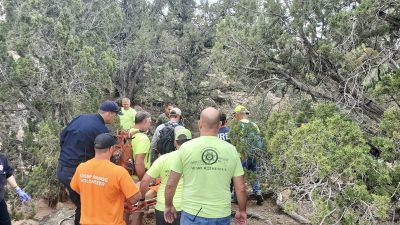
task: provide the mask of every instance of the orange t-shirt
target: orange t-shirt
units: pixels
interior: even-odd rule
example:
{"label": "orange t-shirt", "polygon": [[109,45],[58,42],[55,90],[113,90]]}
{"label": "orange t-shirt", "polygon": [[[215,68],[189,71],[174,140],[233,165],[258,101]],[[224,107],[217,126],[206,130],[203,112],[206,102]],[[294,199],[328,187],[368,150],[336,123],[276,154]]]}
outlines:
{"label": "orange t-shirt", "polygon": [[108,160],[92,159],[79,165],[70,183],[72,189],[79,193],[80,193],[81,205],[81,216],[80,223],[83,225],[97,225],[101,224],[116,225],[125,225],[123,218],[124,203],[125,199],[129,198],[136,194],[139,190],[126,170],[122,167],[114,164]]}

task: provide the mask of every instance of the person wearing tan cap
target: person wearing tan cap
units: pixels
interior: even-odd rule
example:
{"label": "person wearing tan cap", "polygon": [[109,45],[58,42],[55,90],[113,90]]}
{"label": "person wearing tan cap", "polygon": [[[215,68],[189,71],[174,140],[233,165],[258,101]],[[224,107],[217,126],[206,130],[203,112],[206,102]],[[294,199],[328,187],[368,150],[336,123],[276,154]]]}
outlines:
{"label": "person wearing tan cap", "polygon": [[154,162],[159,156],[170,152],[175,150],[174,141],[173,143],[174,138],[174,134],[178,129],[185,128],[179,124],[181,117],[182,113],[179,108],[173,108],[170,112],[169,117],[171,119],[167,122],[158,126],[155,131],[151,143],[151,150],[152,162]]}
{"label": "person wearing tan cap", "polygon": [[[156,217],[156,225],[166,225],[170,224],[165,221],[164,216],[165,201],[164,194],[169,175],[171,169],[172,163],[178,152],[177,152],[182,144],[192,139],[192,133],[187,129],[182,128],[177,130],[175,134],[175,141],[176,151],[165,154],[161,156],[155,161],[142,180],[140,186],[140,191],[145,195],[149,189],[149,185],[152,180],[158,177],[162,178],[159,186],[157,194]],[[180,215],[181,210],[182,206],[182,199],[183,179],[180,179],[173,199],[173,203],[177,211],[177,218],[173,221],[172,225],[179,225]]]}

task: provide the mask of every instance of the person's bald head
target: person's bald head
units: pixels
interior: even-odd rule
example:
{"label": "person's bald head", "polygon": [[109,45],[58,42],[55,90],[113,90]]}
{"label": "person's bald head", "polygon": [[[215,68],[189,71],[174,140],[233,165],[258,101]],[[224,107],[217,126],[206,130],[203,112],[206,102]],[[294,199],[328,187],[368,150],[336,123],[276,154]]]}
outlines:
{"label": "person's bald head", "polygon": [[202,131],[207,133],[211,132],[217,134],[220,124],[220,112],[216,109],[212,107],[208,107],[202,111],[200,115],[199,127],[201,134],[202,132]]}

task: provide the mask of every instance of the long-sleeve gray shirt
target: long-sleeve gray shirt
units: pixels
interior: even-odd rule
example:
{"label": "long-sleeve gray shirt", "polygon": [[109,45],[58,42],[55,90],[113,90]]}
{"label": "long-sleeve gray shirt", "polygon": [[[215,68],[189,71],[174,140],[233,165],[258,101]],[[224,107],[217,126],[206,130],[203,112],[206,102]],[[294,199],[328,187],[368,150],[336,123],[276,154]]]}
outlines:
{"label": "long-sleeve gray shirt", "polygon": [[[165,126],[165,124],[160,124],[156,129],[152,138],[151,145],[151,158],[152,158],[151,162],[154,162],[155,159],[158,158],[158,153],[156,152],[157,148],[157,143],[160,137],[160,132]],[[175,132],[180,129],[185,127],[178,125],[174,128],[174,130]],[[178,124],[177,122],[167,122],[173,124],[175,123]]]}

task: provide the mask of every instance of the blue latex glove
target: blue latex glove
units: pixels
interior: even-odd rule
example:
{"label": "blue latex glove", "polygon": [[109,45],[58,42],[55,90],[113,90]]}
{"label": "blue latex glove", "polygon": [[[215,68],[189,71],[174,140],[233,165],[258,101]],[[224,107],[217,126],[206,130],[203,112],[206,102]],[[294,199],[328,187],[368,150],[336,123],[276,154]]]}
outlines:
{"label": "blue latex glove", "polygon": [[30,198],[28,194],[21,189],[22,188],[17,187],[16,190],[16,191],[19,196],[21,201],[24,202],[30,200]]}

